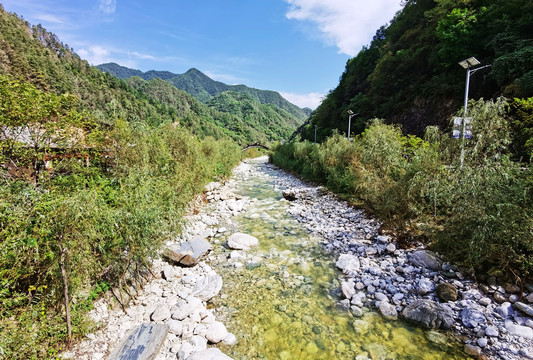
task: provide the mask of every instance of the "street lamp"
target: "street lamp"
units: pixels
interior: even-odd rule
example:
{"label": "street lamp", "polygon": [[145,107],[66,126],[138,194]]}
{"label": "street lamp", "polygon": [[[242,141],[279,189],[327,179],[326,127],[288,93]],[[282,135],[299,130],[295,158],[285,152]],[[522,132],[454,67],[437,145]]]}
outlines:
{"label": "street lamp", "polygon": [[463,68],[467,70],[466,75],[465,95],[464,106],[464,115],[466,118],[467,112],[468,100],[469,88],[470,76],[477,71],[492,66],[490,65],[491,64],[480,67],[473,69],[471,69],[472,66],[476,66],[481,64],[479,60],[478,60],[474,57],[470,57],[470,58],[460,61],[459,63]]}
{"label": "street lamp", "polygon": [[348,140],[350,140],[351,124],[351,120],[353,116],[356,116],[360,114],[353,113],[353,111],[352,110],[348,110],[347,113],[349,114],[349,118],[348,135]]}
{"label": "street lamp", "polygon": [[467,120],[466,119],[468,107],[468,100],[469,90],[470,76],[477,71],[491,66],[491,64],[475,68],[476,69],[471,69],[471,67],[476,66],[481,64],[479,60],[478,61],[475,57],[471,57],[466,59],[459,62],[462,67],[467,70],[466,73],[465,96],[464,103],[464,117],[462,123],[462,137],[460,161],[460,166],[462,167],[464,159],[464,148],[465,128]]}

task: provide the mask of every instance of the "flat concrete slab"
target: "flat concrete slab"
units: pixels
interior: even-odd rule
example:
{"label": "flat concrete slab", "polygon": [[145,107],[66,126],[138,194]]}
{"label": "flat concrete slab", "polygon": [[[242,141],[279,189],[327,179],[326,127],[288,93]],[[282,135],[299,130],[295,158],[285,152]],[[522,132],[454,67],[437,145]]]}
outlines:
{"label": "flat concrete slab", "polygon": [[167,336],[169,329],[168,325],[164,324],[143,324],[130,331],[108,358],[108,360],[152,360],[156,358]]}

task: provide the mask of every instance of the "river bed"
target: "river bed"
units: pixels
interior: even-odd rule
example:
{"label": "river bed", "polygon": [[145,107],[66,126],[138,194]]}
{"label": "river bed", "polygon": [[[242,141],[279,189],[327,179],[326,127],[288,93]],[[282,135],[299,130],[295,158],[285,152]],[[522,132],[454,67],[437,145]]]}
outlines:
{"label": "river bed", "polygon": [[[488,285],[478,284],[462,274],[461,269],[440,259],[422,246],[399,250],[394,238],[378,233],[379,223],[322,188],[307,184],[267,163],[265,158],[244,161],[234,169],[234,175],[226,184],[210,183],[193,204],[181,234],[167,243],[168,251],[196,241],[212,249],[210,254],[203,253],[194,266],[181,266],[165,257],[153,260],[151,273],[155,276],[142,287],[132,284],[128,291],[135,297],[123,310],[111,293],[95,302],[89,316],[100,328],[60,355],[62,359],[105,360],[134,330],[144,324],[165,324],[168,332],[155,360],[343,359],[367,360],[400,359],[465,359],[469,355],[490,359],[516,360],[533,359],[533,319],[533,284],[526,284],[527,293],[492,278]],[[246,251],[229,250],[227,239],[239,232],[259,238],[259,245]],[[449,331],[422,330],[401,320],[408,318],[434,328],[447,327]],[[455,290],[456,300],[446,300],[438,287]],[[432,310],[421,319],[413,319],[412,313],[429,306]],[[283,190],[292,200],[283,199]],[[520,294],[529,304],[520,303]]]}
{"label": "river bed", "polygon": [[[375,311],[365,310],[356,316],[350,311],[337,305],[341,301],[340,284],[341,272],[335,268],[335,256],[324,250],[321,238],[311,233],[289,213],[291,204],[282,198],[282,190],[286,189],[288,175],[264,163],[264,158],[256,161],[250,161],[239,170],[230,184],[232,191],[247,200],[246,210],[218,225],[251,235],[259,239],[259,247],[246,252],[231,250],[223,246],[226,235],[218,235],[219,246],[215,246],[214,255],[211,265],[222,277],[224,284],[220,298],[214,300],[213,307],[217,309],[217,315],[237,337],[239,343],[232,347],[218,346],[227,354],[235,359],[359,359],[466,359],[459,343],[439,332],[422,330],[401,321],[387,321]],[[376,230],[376,225],[368,221],[361,227],[363,235],[372,236],[368,229]],[[205,209],[206,213],[212,213],[217,211],[209,205]]]}

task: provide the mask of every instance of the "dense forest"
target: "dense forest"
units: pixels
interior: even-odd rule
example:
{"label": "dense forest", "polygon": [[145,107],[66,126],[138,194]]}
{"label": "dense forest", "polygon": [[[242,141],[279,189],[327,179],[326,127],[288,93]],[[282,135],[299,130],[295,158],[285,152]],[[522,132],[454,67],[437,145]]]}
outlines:
{"label": "dense forest", "polygon": [[[224,92],[210,100],[206,105],[202,103],[189,94],[176,88],[169,83],[157,77],[146,81],[136,75],[123,81],[137,91],[157,101],[163,106],[175,110],[177,118],[176,122],[184,127],[192,129],[211,126],[215,128],[217,137],[226,136],[242,144],[259,142],[266,143],[278,140],[286,139],[303,122],[275,105],[269,104],[262,104],[248,95],[230,92]],[[229,101],[228,99],[234,98],[239,95],[240,101]],[[202,133],[212,135],[205,131]]]}
{"label": "dense forest", "polygon": [[427,125],[437,125],[442,129],[448,128],[450,116],[460,108],[463,102],[465,82],[465,70],[457,63],[462,60],[474,56],[483,64],[493,66],[473,74],[470,84],[470,99],[493,99],[500,96],[511,98],[526,98],[533,95],[533,2],[526,0],[407,0],[403,9],[391,21],[389,25],[379,28],[370,44],[366,46],[353,58],[348,61],[338,86],[330,92],[323,102],[299,132],[302,138],[313,140],[316,124],[318,140],[326,139],[336,129],[345,134],[348,129],[348,109],[359,115],[353,117],[351,131],[356,134],[361,133],[369,119],[376,117],[385,119],[388,123],[399,124],[404,133],[422,135]]}
{"label": "dense forest", "polygon": [[176,74],[166,71],[156,71],[152,70],[144,73],[140,71],[121,66],[115,63],[108,63],[96,66],[103,71],[107,72],[119,78],[124,79],[135,76],[148,80],[159,78],[192,95],[204,103],[208,103],[214,97],[224,92],[229,91],[245,94],[262,104],[269,104],[274,105],[286,111],[294,117],[302,121],[306,119],[309,114],[310,109],[301,109],[283,98],[280,94],[274,91],[262,90],[251,88],[245,85],[228,85],[218,81],[213,80],[198,70],[193,68],[182,74]]}

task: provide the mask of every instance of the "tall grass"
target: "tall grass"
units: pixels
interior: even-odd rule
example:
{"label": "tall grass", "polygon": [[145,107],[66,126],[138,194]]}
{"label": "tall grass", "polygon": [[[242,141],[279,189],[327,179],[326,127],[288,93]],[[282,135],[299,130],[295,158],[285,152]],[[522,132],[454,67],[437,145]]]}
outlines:
{"label": "tall grass", "polygon": [[360,135],[351,142],[336,133],[320,145],[308,142],[279,145],[271,157],[272,162],[310,180],[321,182],[330,188],[371,211],[388,225],[408,233],[423,233],[430,239],[430,245],[453,261],[463,264],[478,272],[499,269],[516,280],[524,280],[533,276],[533,178],[529,164],[511,162],[508,149],[511,145],[505,99],[472,102],[470,113],[473,118],[473,138],[464,142],[464,165],[460,165],[461,140],[454,139],[435,128],[428,128],[424,139],[402,135],[399,128],[376,120]]}
{"label": "tall grass", "polygon": [[[200,140],[184,129],[169,124],[157,127],[133,126],[119,120],[103,146],[102,155],[93,159],[89,167],[75,159],[62,166],[62,172],[54,174],[36,185],[4,175],[0,180],[0,359],[51,359],[68,340],[64,308],[64,280],[68,286],[73,339],[81,337],[90,327],[84,316],[101,289],[120,286],[128,274],[133,275],[159,253],[164,242],[177,235],[180,230],[182,216],[193,196],[201,191],[207,182],[226,177],[241,157],[241,150],[231,141],[208,138]],[[66,279],[61,271],[66,269]]]}

